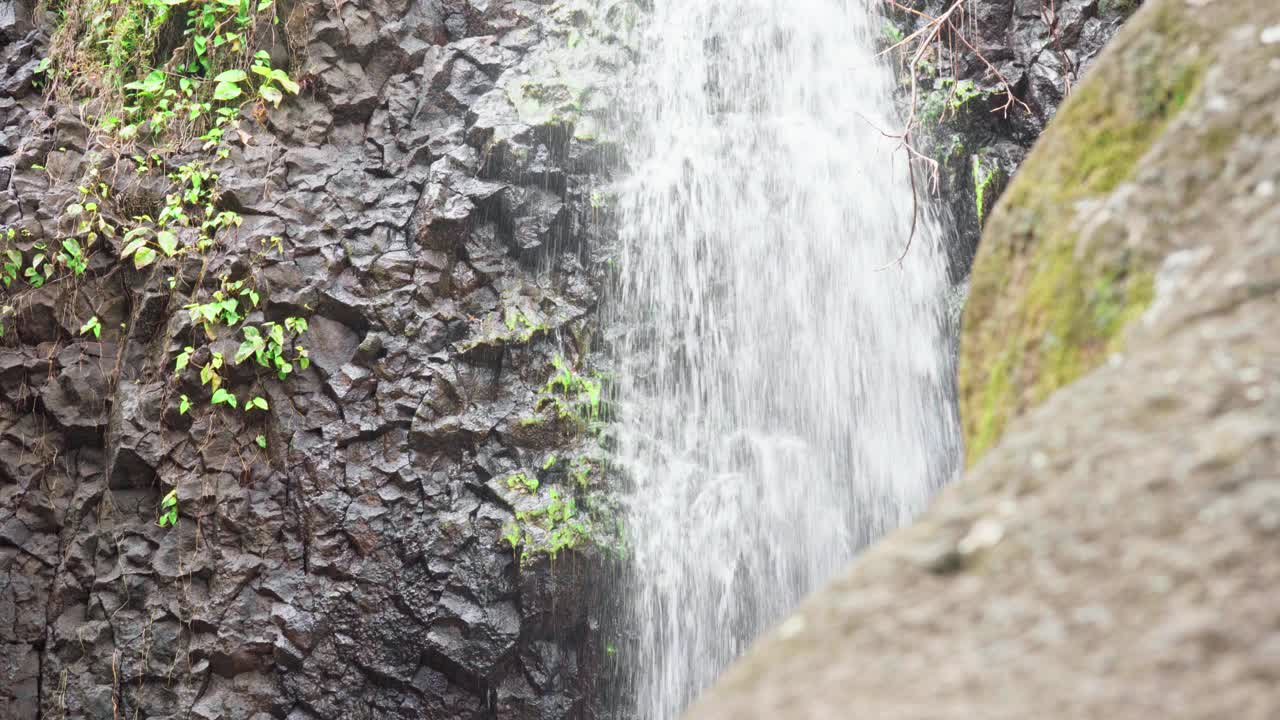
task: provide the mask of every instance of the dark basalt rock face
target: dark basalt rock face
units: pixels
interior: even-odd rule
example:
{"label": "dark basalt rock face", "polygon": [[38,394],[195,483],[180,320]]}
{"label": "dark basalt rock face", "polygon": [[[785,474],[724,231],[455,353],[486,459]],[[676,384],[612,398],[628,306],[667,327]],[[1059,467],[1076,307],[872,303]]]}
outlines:
{"label": "dark basalt rock face", "polygon": [[[173,357],[194,335],[183,297],[103,251],[80,280],[0,296],[6,330],[0,347],[0,718],[564,718],[593,716],[604,651],[597,596],[608,554],[590,543],[520,560],[502,537],[518,503],[498,479],[596,444],[569,423],[533,417],[557,355],[573,368],[587,368],[608,232],[607,211],[591,198],[604,181],[610,145],[581,131],[603,94],[588,90],[602,74],[576,84],[572,115],[544,98],[563,86],[543,81],[554,68],[606,73],[623,62],[625,50],[596,37],[590,63],[565,58],[567,26],[590,38],[590,24],[571,8],[514,0],[373,0],[296,6],[282,14],[305,29],[305,49],[292,58],[304,92],[244,127],[253,135],[217,164],[222,207],[242,213],[245,224],[204,274],[251,273],[266,300],[252,322],[305,315],[312,366],[283,382],[258,380],[271,416],[202,409],[179,415],[177,396],[203,389],[173,375]],[[89,167],[99,167],[135,209],[163,203],[165,183],[89,153],[89,132],[73,108],[46,102],[34,82],[53,22],[22,0],[0,4],[0,225],[26,231],[19,242],[57,241],[60,216]],[[156,525],[160,498],[175,485],[181,514],[176,529]],[[80,324],[96,314],[102,338],[81,335]],[[262,252],[261,238],[282,237],[282,253]],[[543,90],[543,104],[524,100],[531,86]],[[512,332],[511,312],[528,321]],[[282,38],[272,55],[292,54]]]}
{"label": "dark basalt rock face", "polygon": [[[921,150],[940,163],[939,188],[952,237],[947,243],[952,281],[959,284],[967,278],[986,216],[1057,108],[1088,69],[1089,64],[1143,0],[969,0],[950,15],[960,34],[944,29],[933,49],[924,56],[927,66],[917,70],[918,93],[917,114],[923,117],[915,138]],[[905,37],[925,26],[926,19],[900,10],[888,12],[889,20]],[[951,0],[918,0],[903,4],[933,17],[940,17],[956,4]],[[968,85],[978,95],[954,108],[942,109],[953,99],[952,87]],[[1005,90],[1006,82],[1016,99],[1011,104]],[[905,71],[903,105],[907,103]],[[886,37],[887,46],[896,38]]]}

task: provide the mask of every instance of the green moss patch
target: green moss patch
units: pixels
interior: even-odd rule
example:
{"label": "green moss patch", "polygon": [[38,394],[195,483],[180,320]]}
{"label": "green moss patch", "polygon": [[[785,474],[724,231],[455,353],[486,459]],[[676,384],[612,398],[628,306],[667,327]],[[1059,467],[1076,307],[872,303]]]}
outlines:
{"label": "green moss patch", "polygon": [[1138,14],[1060,110],[990,216],[974,268],[963,330],[960,372],[962,419],[971,464],[998,440],[1010,421],[1093,368],[1121,346],[1124,328],[1144,311],[1151,301],[1156,258],[1126,245],[1122,221],[1099,221],[1100,206],[1108,194],[1133,177],[1138,163],[1197,88],[1206,61],[1197,47],[1194,24],[1184,22],[1182,4],[1162,2]]}

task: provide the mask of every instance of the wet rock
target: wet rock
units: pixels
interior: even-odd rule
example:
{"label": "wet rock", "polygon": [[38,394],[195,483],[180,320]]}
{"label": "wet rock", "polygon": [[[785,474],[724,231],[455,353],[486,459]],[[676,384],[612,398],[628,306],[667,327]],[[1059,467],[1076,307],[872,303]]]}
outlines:
{"label": "wet rock", "polygon": [[[156,276],[117,262],[121,237],[105,241],[81,282],[0,292],[0,307],[14,306],[0,345],[0,626],[13,629],[0,640],[0,720],[37,716],[253,718],[599,717],[597,699],[599,624],[577,598],[605,558],[582,549],[581,573],[539,581],[553,570],[541,561],[522,564],[501,537],[512,513],[484,490],[484,469],[512,467],[519,456],[577,446],[574,433],[528,437],[507,419],[529,414],[559,355],[586,364],[571,337],[589,322],[603,279],[609,229],[566,222],[590,211],[589,191],[605,182],[609,167],[567,160],[592,156],[588,140],[563,138],[553,153],[550,127],[522,121],[505,95],[564,44],[549,7],[536,3],[374,1],[316,5],[303,48],[266,47],[281,66],[296,58],[305,90],[259,118],[246,114],[226,158],[215,161],[220,208],[240,212],[243,224],[202,262],[170,263]],[[29,2],[0,2],[0,220],[24,251],[63,235],[64,211],[95,159],[93,137],[77,112],[46,105],[32,81],[35,66],[48,52],[51,16],[33,19]],[[311,363],[282,381],[268,367],[230,362],[244,336],[239,327],[212,340],[182,306],[209,293],[222,276],[247,279],[261,299],[246,321],[256,325],[302,316]],[[121,165],[119,186],[101,210],[120,219],[155,211],[171,188],[165,180]],[[225,358],[219,379],[239,400],[238,408],[211,405],[211,387],[197,376],[216,351]],[[546,327],[507,329],[508,308],[517,308]],[[158,525],[169,490],[176,490],[177,525]],[[175,374],[175,359],[187,345],[195,347],[187,371]],[[193,145],[169,160],[175,166],[201,156]],[[502,167],[493,157],[514,157],[517,142],[529,155]],[[243,408],[252,396],[268,401],[269,411]],[[101,338],[80,330],[96,314]],[[552,613],[561,633],[546,633]]]}
{"label": "wet rock", "polygon": [[[1142,0],[978,0],[961,5],[952,18],[952,25],[960,30],[963,40],[948,28],[942,34],[942,43],[956,51],[929,52],[916,80],[919,84],[917,114],[921,119],[916,137],[921,149],[940,163],[939,182],[944,213],[949,219],[948,259],[952,282],[962,283],[968,276],[983,225],[1006,185],[1064,99],[1081,80],[1092,61]],[[889,13],[889,20],[904,36],[924,26],[921,18],[901,11]],[[930,0],[907,4],[935,18],[945,13],[954,3]],[[963,85],[976,95],[953,109],[943,110],[942,105],[955,99],[954,89]],[[907,78],[903,77],[902,104],[908,103]],[[1012,90],[1013,101],[1004,90]]]}

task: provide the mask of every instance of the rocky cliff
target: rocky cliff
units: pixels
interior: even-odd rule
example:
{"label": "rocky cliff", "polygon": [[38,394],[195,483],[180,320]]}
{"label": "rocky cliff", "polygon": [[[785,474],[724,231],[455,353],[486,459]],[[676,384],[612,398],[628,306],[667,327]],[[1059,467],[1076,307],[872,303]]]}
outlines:
{"label": "rocky cliff", "polygon": [[609,237],[605,185],[612,146],[599,135],[608,95],[599,88],[626,60],[620,37],[633,18],[628,4],[380,0],[241,4],[0,1],[0,532],[0,718],[565,718],[592,715],[605,649],[596,594],[615,538],[600,452],[601,381],[591,370],[596,307]]}
{"label": "rocky cliff", "polygon": [[885,539],[751,651],[690,713],[690,718],[960,718],[1092,717],[1271,718],[1280,713],[1280,614],[1273,597],[1280,570],[1274,549],[1280,526],[1280,422],[1280,337],[1274,322],[1280,290],[1280,124],[1280,7],[1269,0],[1150,0],[1126,25],[1050,123],[989,220],[976,261],[962,344],[963,409],[973,465],[914,526]]}

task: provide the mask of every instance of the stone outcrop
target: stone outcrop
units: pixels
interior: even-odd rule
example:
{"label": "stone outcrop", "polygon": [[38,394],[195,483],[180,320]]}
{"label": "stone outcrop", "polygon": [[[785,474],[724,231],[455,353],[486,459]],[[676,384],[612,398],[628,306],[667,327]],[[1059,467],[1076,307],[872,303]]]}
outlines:
{"label": "stone outcrop", "polygon": [[[79,280],[0,290],[0,718],[564,718],[593,716],[604,651],[599,578],[609,562],[610,521],[596,431],[563,407],[572,388],[552,378],[590,378],[594,312],[603,279],[609,208],[601,202],[611,147],[598,130],[609,100],[601,88],[627,59],[613,28],[626,20],[624,2],[592,15],[582,3],[378,0],[282,4],[272,57],[286,58],[303,91],[276,110],[241,120],[247,132],[218,163],[219,207],[241,213],[244,225],[209,262],[170,265],[177,288],[118,259],[119,245],[98,246]],[[94,168],[113,188],[98,211],[126,228],[129,215],[162,202],[166,184],[121,158],[100,155],[76,106],[47,101],[36,86],[55,17],[37,14],[26,0],[0,2],[0,233],[29,258],[39,242],[56,244],[81,180]],[[208,387],[172,371],[183,345],[195,344],[194,364],[237,348],[211,345],[183,308],[205,277],[244,276],[263,298],[250,323],[305,317],[311,364],[283,381],[239,366],[226,382],[269,402],[270,412],[248,414],[207,405]],[[559,512],[573,532],[555,535],[537,519],[552,487],[577,504]],[[162,497],[176,488],[177,527],[158,526]],[[100,338],[81,329],[91,315],[100,319]],[[532,491],[510,479],[535,475],[542,480]],[[189,412],[179,410],[182,394],[203,400]]]}
{"label": "stone outcrop", "polygon": [[1271,718],[1280,713],[1280,607],[1273,601],[1280,565],[1274,550],[1280,531],[1280,338],[1275,322],[1280,275],[1280,6],[1268,0],[1150,0],[1118,34],[1052,121],[991,217],[978,254],[962,340],[965,416],[975,464],[916,524],[885,539],[751,651],[690,713],[689,718],[965,718],[1090,717]]}

